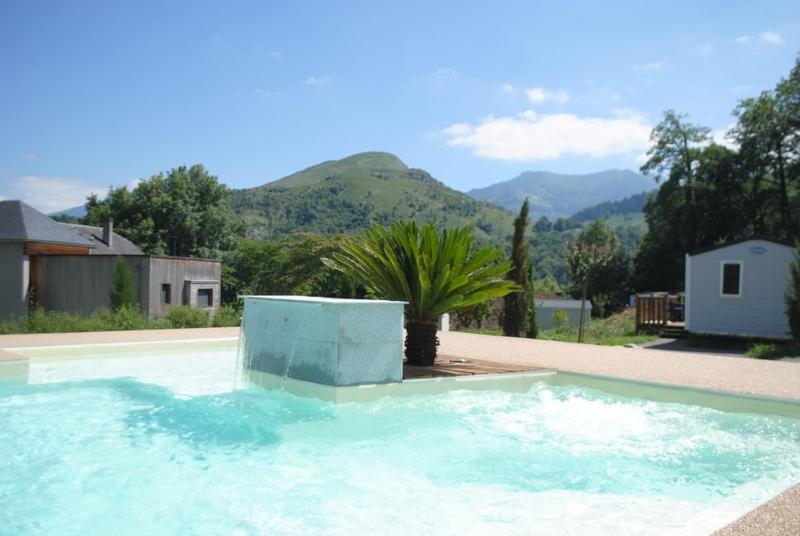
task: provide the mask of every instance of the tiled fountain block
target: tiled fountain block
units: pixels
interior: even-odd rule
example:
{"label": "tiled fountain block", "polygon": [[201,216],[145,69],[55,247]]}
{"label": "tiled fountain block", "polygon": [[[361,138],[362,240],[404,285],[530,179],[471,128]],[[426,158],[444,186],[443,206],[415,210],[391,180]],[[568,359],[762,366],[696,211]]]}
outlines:
{"label": "tiled fountain block", "polygon": [[256,370],[322,384],[337,386],[397,382],[402,381],[403,327],[403,303],[368,300],[343,300],[327,298],[244,296],[245,310],[243,327],[247,354],[251,355],[251,367]]}

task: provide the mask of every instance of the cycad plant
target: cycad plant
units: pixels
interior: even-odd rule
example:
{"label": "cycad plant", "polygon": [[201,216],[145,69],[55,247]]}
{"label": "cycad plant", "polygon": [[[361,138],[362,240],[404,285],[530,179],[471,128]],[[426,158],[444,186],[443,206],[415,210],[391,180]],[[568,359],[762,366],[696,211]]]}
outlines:
{"label": "cycad plant", "polygon": [[375,226],[364,231],[363,236],[346,239],[342,244],[340,251],[323,260],[327,265],[352,277],[363,285],[374,298],[407,302],[405,309],[406,340],[405,352],[409,365],[433,366],[439,341],[436,336],[437,320],[440,315],[469,307],[493,298],[501,297],[518,289],[514,283],[504,279],[510,268],[509,262],[497,262],[503,254],[492,247],[472,248],[473,240],[471,227],[438,231],[434,225],[417,226],[415,222],[395,222],[390,228]]}

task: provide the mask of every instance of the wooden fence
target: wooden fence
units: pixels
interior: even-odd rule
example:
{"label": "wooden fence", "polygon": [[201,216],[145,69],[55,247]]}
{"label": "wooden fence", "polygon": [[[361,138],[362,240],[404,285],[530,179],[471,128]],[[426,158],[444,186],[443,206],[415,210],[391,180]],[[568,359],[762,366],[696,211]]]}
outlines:
{"label": "wooden fence", "polygon": [[666,326],[669,319],[669,297],[667,293],[660,294],[638,294],[636,297],[636,331],[638,332],[643,329],[647,330],[660,329]]}

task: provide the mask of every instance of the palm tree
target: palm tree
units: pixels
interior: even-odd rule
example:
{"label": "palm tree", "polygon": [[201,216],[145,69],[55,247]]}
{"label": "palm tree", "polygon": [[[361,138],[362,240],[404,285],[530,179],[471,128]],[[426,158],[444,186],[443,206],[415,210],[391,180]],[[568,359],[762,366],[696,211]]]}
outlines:
{"label": "palm tree", "polygon": [[503,296],[518,289],[514,283],[504,279],[510,268],[509,262],[497,262],[503,254],[490,246],[472,251],[472,227],[439,231],[431,224],[420,227],[411,221],[393,223],[389,229],[377,225],[365,230],[363,236],[346,239],[342,244],[340,251],[323,260],[327,265],[352,277],[364,285],[374,298],[408,302],[405,309],[407,335],[404,352],[410,365],[433,366],[438,343],[436,333],[438,317],[443,314],[472,306],[490,299]]}

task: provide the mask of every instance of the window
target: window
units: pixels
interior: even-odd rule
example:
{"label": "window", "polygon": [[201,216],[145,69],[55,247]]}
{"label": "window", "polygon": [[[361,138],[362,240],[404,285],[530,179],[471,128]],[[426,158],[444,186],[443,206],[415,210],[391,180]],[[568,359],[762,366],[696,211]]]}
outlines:
{"label": "window", "polygon": [[731,297],[740,297],[742,292],[742,266],[741,262],[733,261],[725,261],[722,263],[721,276],[721,295]]}
{"label": "window", "polygon": [[197,306],[203,308],[208,308],[212,307],[213,303],[213,289],[198,289],[197,294]]}
{"label": "window", "polygon": [[171,284],[161,284],[161,304],[171,304]]}

